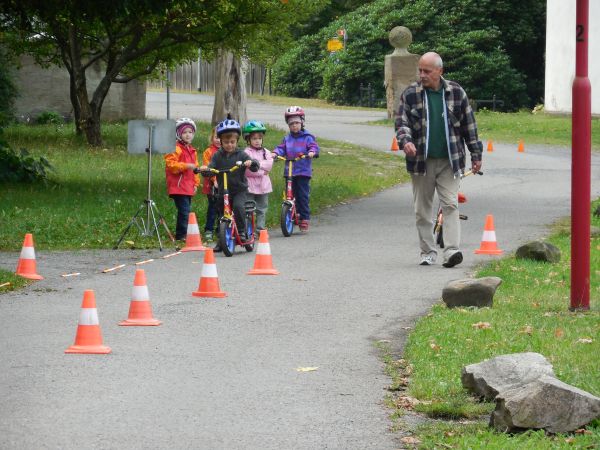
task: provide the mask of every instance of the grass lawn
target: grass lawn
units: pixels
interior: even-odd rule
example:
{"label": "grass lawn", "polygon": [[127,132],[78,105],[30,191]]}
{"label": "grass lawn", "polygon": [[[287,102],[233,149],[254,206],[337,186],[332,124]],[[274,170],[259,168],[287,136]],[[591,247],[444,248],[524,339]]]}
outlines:
{"label": "grass lawn", "polygon": [[[103,124],[104,148],[90,149],[81,138],[75,137],[72,125],[43,125],[37,126],[17,125],[7,128],[3,135],[13,148],[25,147],[35,155],[45,155],[56,169],[49,184],[8,184],[0,188],[0,250],[20,251],[25,233],[33,233],[36,249],[67,249],[112,248],[146,196],[147,160],[146,155],[128,155],[127,150],[127,124]],[[315,214],[327,207],[348,199],[367,195],[406,180],[407,176],[402,159],[390,154],[319,139],[322,156],[314,161],[314,177],[312,183],[311,207]],[[152,166],[152,198],[174,233],[176,209],[166,193],[163,155],[154,155]],[[267,218],[268,225],[278,226],[281,194],[283,189],[283,165],[276,165],[271,176],[274,186]],[[155,238],[140,238],[135,230],[126,237],[128,247],[158,247]],[[193,199],[193,209],[201,226],[205,223],[206,197],[199,195]],[[201,123],[194,144],[201,153],[207,145],[210,124]],[[268,130],[265,141],[266,148],[272,148],[281,141],[284,132],[280,130]]]}
{"label": "grass lawn", "polygon": [[[519,139],[523,139],[525,145],[530,144],[538,144],[571,147],[571,117],[566,115],[557,115],[540,112],[534,115],[528,111],[520,111],[516,113],[503,113],[483,110],[476,113],[476,118],[480,139],[496,142],[511,143],[517,144]],[[592,118],[591,127],[591,134],[592,148],[600,151],[600,118]],[[377,125],[395,126],[393,120],[384,120],[370,123]]]}
{"label": "grass lawn", "polygon": [[[562,448],[596,448],[600,440],[600,420],[596,420],[585,432],[568,436],[546,436],[542,431],[513,435],[495,432],[486,425],[495,403],[479,403],[462,388],[460,377],[462,367],[497,355],[519,352],[539,352],[553,364],[556,376],[561,380],[600,397],[600,360],[597,356],[600,352],[600,238],[594,238],[591,243],[591,310],[587,312],[569,312],[570,286],[570,234],[569,224],[558,225],[549,240],[562,251],[562,261],[554,264],[515,259],[511,256],[491,263],[478,271],[475,277],[498,276],[503,280],[495,295],[493,308],[447,309],[443,303],[436,304],[428,315],[419,320],[409,337],[403,358],[395,361],[387,354],[387,368],[394,381],[390,403],[400,417],[407,406],[431,418],[447,420],[426,425],[414,431],[423,448],[529,448],[533,449]],[[592,217],[592,224],[600,227],[600,218]]]}

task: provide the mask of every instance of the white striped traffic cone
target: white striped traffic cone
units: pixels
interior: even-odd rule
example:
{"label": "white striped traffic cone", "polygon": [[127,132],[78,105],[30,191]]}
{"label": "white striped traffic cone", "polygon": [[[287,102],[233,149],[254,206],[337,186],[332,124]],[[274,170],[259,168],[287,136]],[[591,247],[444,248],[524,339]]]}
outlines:
{"label": "white striped traffic cone", "polygon": [[74,344],[65,350],[65,353],[92,354],[106,354],[111,352],[111,348],[103,345],[102,337],[98,317],[95,300],[94,290],[86,290],[84,294],[77,331]]}
{"label": "white striped traffic cone", "polygon": [[35,280],[41,280],[44,278],[36,272],[36,261],[33,241],[33,237],[31,233],[26,233],[20,256],[15,274],[24,278]]}
{"label": "white striped traffic cone", "polygon": [[497,247],[496,236],[494,228],[494,224],[493,217],[490,213],[486,217],[485,225],[481,243],[479,249],[475,250],[475,254],[483,254],[498,255],[503,253],[503,251]]}
{"label": "white striped traffic cone", "polygon": [[156,326],[161,325],[162,322],[154,318],[152,313],[152,309],[149,298],[149,294],[147,286],[145,273],[143,269],[138,269],[135,274],[134,285],[132,291],[132,298],[130,304],[128,319],[122,321],[117,325],[124,326]]}
{"label": "white striped traffic cone", "polygon": [[185,247],[181,249],[182,252],[197,251],[202,251],[206,250],[202,243],[199,229],[195,213],[191,212],[189,215],[186,238],[185,243]]}
{"label": "white striped traffic cone", "polygon": [[250,275],[277,275],[280,273],[273,266],[271,253],[267,230],[260,230],[259,241],[257,248],[254,266],[248,273]]}
{"label": "white striped traffic cone", "polygon": [[198,297],[207,297],[220,298],[228,296],[225,292],[221,291],[219,283],[216,265],[213,250],[214,249],[208,248],[205,252],[203,265],[198,290],[193,292],[192,295]]}

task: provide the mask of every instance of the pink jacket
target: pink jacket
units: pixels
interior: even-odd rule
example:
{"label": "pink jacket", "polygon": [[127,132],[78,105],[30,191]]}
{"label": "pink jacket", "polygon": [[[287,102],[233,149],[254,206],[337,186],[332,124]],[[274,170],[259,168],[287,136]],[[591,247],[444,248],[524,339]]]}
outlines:
{"label": "pink jacket", "polygon": [[244,150],[250,157],[260,162],[260,169],[256,172],[251,172],[248,168],[246,171],[246,175],[248,182],[248,191],[253,194],[266,194],[272,192],[272,184],[269,175],[268,175],[272,168],[273,163],[272,154],[270,151],[264,148],[259,150],[257,150],[249,146]]}

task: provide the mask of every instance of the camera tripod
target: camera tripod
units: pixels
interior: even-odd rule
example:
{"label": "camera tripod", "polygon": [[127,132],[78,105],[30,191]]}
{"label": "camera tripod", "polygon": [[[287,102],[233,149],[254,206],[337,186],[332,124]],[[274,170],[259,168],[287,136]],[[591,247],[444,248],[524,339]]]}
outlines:
{"label": "camera tripod", "polygon": [[[141,236],[149,237],[156,234],[159,244],[160,251],[162,251],[163,247],[158,225],[163,225],[168,236],[172,243],[175,243],[175,239],[169,229],[163,216],[154,202],[151,197],[152,146],[154,128],[154,124],[148,124],[148,147],[144,150],[147,154],[147,195],[140,205],[121,235],[113,249],[117,249],[133,225],[137,227]],[[145,215],[141,213],[145,210]]]}

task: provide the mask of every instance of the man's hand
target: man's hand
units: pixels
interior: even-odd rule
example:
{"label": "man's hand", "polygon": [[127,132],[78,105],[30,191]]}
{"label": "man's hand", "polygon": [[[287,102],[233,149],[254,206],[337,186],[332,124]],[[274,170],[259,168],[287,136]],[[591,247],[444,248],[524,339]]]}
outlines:
{"label": "man's hand", "polygon": [[244,161],[243,165],[248,168],[252,165],[252,160],[248,160]]}
{"label": "man's hand", "polygon": [[475,173],[475,174],[479,172],[482,166],[482,161],[472,161],[472,172]]}
{"label": "man's hand", "polygon": [[192,163],[187,163],[186,165],[187,169],[192,170],[194,170],[196,167],[196,165]]}
{"label": "man's hand", "polygon": [[308,157],[311,158],[313,158],[315,154],[315,152],[311,151],[308,152]]}
{"label": "man's hand", "polygon": [[416,155],[416,149],[415,145],[411,142],[407,142],[403,147],[403,151],[405,152],[406,156],[411,156],[411,157]]}

